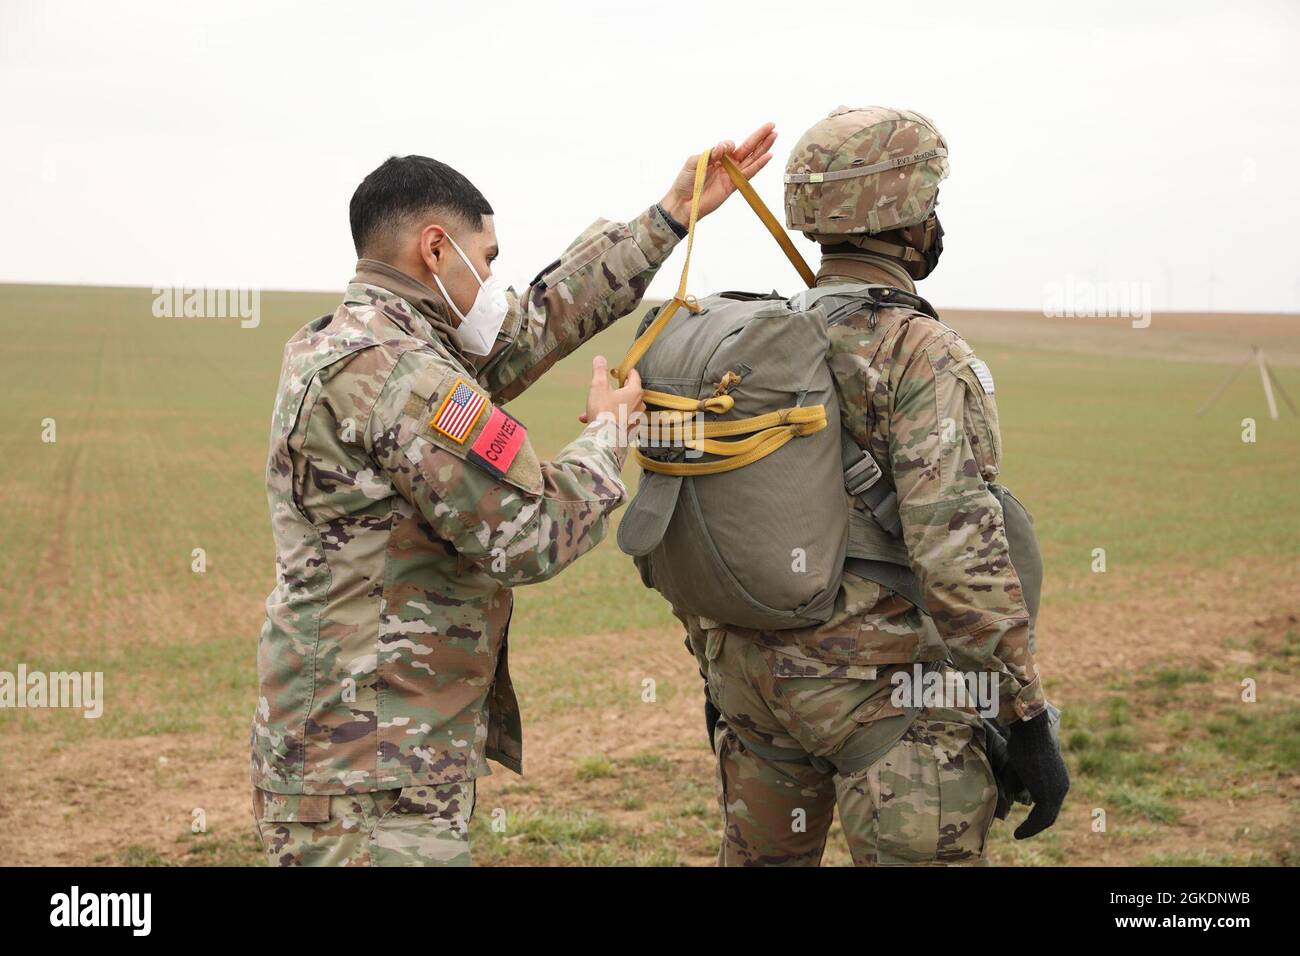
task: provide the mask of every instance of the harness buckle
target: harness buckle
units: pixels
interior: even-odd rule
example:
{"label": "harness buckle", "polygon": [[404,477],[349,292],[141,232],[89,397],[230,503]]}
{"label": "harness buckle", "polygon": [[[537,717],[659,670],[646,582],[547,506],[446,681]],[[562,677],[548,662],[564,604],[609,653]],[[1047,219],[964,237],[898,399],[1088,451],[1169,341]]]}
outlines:
{"label": "harness buckle", "polygon": [[673,442],[675,443],[651,443],[637,448],[645,458],[658,462],[668,464],[685,462],[688,449],[684,444]]}
{"label": "harness buckle", "polygon": [[872,456],[864,452],[862,458],[844,473],[844,478],[846,489],[851,496],[858,496],[872,488],[880,479],[883,473],[879,466]]}

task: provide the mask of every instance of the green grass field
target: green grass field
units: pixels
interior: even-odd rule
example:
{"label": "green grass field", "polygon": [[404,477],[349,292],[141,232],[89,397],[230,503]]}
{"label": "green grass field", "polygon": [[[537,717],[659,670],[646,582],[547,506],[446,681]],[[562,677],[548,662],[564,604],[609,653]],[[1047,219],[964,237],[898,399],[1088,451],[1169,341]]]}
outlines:
{"label": "green grass field", "polygon": [[[266,293],[259,328],[243,330],[236,319],[155,319],[148,290],[0,285],[5,400],[1,408],[0,669],[104,671],[107,703],[99,721],[66,711],[0,710],[0,770],[13,785],[0,797],[0,862],[256,863],[244,772],[261,604],[274,579],[263,481],[269,418],[283,342],[298,326],[335,307],[335,294]],[[1231,366],[1130,354],[1120,330],[1109,353],[1046,349],[1043,337],[987,336],[955,314],[947,320],[969,337],[996,375],[1004,441],[1005,480],[1035,513],[1048,567],[1047,604],[1040,640],[1048,690],[1067,710],[1067,745],[1076,783],[1067,819],[1044,839],[1014,846],[1000,823],[993,840],[995,861],[1035,863],[1296,862],[1297,694],[1295,689],[1300,567],[1300,419],[1268,420],[1258,379],[1243,374],[1204,418],[1193,414]],[[514,824],[500,836],[482,811],[475,823],[480,863],[699,863],[715,853],[717,822],[706,746],[698,722],[698,678],[663,603],[640,586],[629,561],[610,541],[551,583],[521,591],[510,640],[532,762],[523,782],[501,770],[484,783],[480,806],[508,806]],[[592,353],[621,357],[635,322],[628,318],[563,363],[511,408],[545,455],[576,434]],[[60,827],[67,830],[40,852],[23,841],[24,826]],[[640,677],[658,679],[655,718],[638,711]],[[1261,702],[1242,706],[1234,689],[1244,675],[1258,678]],[[1102,835],[1089,829],[1096,806],[1125,824]],[[191,808],[208,807],[208,832],[190,834]],[[1300,368],[1277,370],[1290,395],[1300,396]],[[1225,362],[1246,346],[1222,328]],[[1257,420],[1257,442],[1242,443],[1242,418]],[[1091,570],[1096,548],[1106,551],[1106,574]],[[206,573],[190,570],[196,547],[206,554]],[[41,440],[51,418],[57,441]]]}

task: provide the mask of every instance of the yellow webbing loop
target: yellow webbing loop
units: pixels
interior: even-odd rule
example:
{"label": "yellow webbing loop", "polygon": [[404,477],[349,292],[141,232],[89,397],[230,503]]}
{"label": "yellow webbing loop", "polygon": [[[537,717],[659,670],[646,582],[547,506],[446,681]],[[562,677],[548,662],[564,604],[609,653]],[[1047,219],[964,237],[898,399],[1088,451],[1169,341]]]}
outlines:
{"label": "yellow webbing loop", "polygon": [[703,399],[692,399],[677,395],[650,390],[643,390],[645,404],[685,412],[706,411],[721,414],[728,412],[734,407],[734,398],[728,395],[713,396]]}
{"label": "yellow webbing loop", "polygon": [[675,440],[689,440],[696,437],[713,438],[736,435],[763,430],[777,425],[822,423],[826,421],[825,406],[820,405],[798,406],[739,420],[707,422],[697,428],[693,421],[676,416],[651,415],[651,426],[655,437],[665,437]]}
{"label": "yellow webbing loop", "polygon": [[780,246],[791,263],[804,281],[811,289],[815,284],[815,275],[794,245],[786,231],[757,194],[740,169],[729,156],[724,155],[722,161],[723,167],[738,190]]}
{"label": "yellow webbing loop", "polygon": [[[795,424],[771,428],[752,438],[762,440],[755,444],[747,440],[748,451],[708,462],[659,462],[645,456],[640,449],[636,449],[636,459],[643,469],[667,475],[689,477],[716,474],[738,469],[759,460],[775,451],[795,437],[810,434],[825,428],[827,423],[824,418],[819,422],[801,425]],[[730,443],[712,443],[725,445]]]}
{"label": "yellow webbing loop", "polygon": [[657,317],[634,343],[612,374],[621,385],[625,383],[628,374],[642,357],[681,305],[686,305],[690,311],[695,312],[699,310],[692,297],[688,300],[686,289],[690,259],[698,216],[700,200],[703,191],[711,149],[705,149],[699,156],[695,172],[687,231],[687,248],[678,287],[674,298],[662,307]]}
{"label": "yellow webbing loop", "polygon": [[[664,474],[687,477],[720,473],[743,467],[760,459],[781,447],[792,438],[816,433],[827,426],[825,407],[821,405],[788,408],[738,421],[705,423],[700,427],[679,418],[669,418],[665,430],[662,419],[654,424],[651,433],[655,440],[681,441],[685,446],[708,454],[720,456],[721,460],[710,462],[659,462],[646,456],[637,450],[636,459],[645,469]],[[727,442],[715,441],[716,437],[746,433],[755,432],[746,439]]]}
{"label": "yellow webbing loop", "polygon": [[[734,398],[725,394],[698,400],[648,389],[643,393],[646,404],[671,411],[652,415],[652,428],[668,427],[670,440],[681,440],[687,447],[720,457],[712,462],[660,462],[645,456],[638,448],[634,456],[643,469],[667,475],[688,476],[715,474],[741,468],[768,455],[797,436],[813,434],[827,426],[824,405],[788,408],[750,418],[725,422],[708,422],[697,429],[678,413],[706,411],[721,415],[734,407]],[[698,313],[698,305],[686,292],[688,272],[701,199],[711,150],[705,149],[697,160],[687,230],[687,248],[677,292],[633,344],[612,373],[621,385],[681,306]],[[724,155],[721,163],[734,185],[780,246],[809,288],[815,284],[815,275],[780,224],[748,182],[741,170],[729,156]],[[716,437],[755,433],[740,441],[718,442]]]}

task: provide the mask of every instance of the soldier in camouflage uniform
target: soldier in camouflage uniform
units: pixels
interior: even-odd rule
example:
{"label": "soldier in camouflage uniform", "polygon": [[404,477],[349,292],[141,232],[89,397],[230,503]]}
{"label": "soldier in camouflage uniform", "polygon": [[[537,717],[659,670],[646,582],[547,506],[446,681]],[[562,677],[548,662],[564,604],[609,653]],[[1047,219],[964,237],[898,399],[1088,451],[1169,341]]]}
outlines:
{"label": "soldier in camouflage uniform", "polygon": [[[993,378],[960,335],[937,320],[906,306],[864,310],[831,326],[829,360],[838,393],[841,423],[893,478],[909,559],[922,587],[927,615],[882,585],[846,573],[832,618],[818,627],[762,633],[682,614],[689,643],[708,685],[724,832],[719,862],[724,865],[818,865],[836,804],[856,864],[977,864],[982,858],[998,795],[979,717],[972,706],[926,706],[911,724],[891,699],[895,674],[921,662],[942,672],[992,672],[998,680],[998,721],[1011,729],[1011,764],[1035,799],[1035,810],[1016,833],[1022,838],[1051,825],[1069,782],[1054,739],[1047,738],[1046,708],[1019,579],[1009,559],[1001,506],[986,485],[998,475],[1001,450]],[[874,283],[912,292],[939,260],[942,230],[934,213],[939,183],[948,173],[946,142],[926,117],[905,110],[840,108],[810,129],[792,151],[786,174],[786,223],[822,245],[817,284]],[[873,753],[868,742],[894,739],[882,722],[908,727],[884,753]]]}
{"label": "soldier in camouflage uniform", "polygon": [[[617,409],[635,410],[641,393],[635,381],[611,391],[603,359],[597,359],[585,430],[551,461],[539,461],[523,425],[501,409],[565,355],[638,305],[649,281],[682,236],[694,171],[693,156],[664,200],[625,224],[597,220],[519,295],[506,291],[494,319],[491,261],[497,253],[491,206],[465,177],[433,159],[392,158],[363,181],[352,201],[352,227],[360,261],[337,312],[305,325],[286,345],[272,426],[266,482],[277,554],[277,586],[268,598],[258,657],[260,690],[250,737],[255,820],[267,854],[276,864],[377,865],[467,864],[475,783],[490,759],[522,771],[521,721],[507,665],[507,632],[515,587],[554,576],[600,541],[626,493],[620,474],[627,448]],[[766,163],[775,134],[768,124],[738,148],[728,142],[714,148],[716,162],[725,150],[752,175]],[[716,208],[733,188],[715,162],[702,212]]]}

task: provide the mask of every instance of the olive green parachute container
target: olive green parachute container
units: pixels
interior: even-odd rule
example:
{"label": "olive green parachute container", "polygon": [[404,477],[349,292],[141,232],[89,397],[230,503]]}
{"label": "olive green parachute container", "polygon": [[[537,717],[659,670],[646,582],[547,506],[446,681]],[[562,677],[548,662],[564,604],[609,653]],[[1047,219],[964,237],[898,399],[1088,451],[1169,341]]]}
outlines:
{"label": "olive green parachute container", "polygon": [[[829,619],[844,571],[890,588],[923,611],[926,606],[903,540],[892,477],[841,429],[834,381],[826,360],[829,324],[846,315],[887,306],[904,306],[935,314],[921,297],[885,286],[856,284],[813,289],[787,300],[776,294],[724,293],[702,299],[698,314],[678,309],[637,364],[645,389],[704,403],[725,393],[735,402],[725,413],[707,414],[716,434],[730,422],[744,423],[823,405],[825,425],[797,436],[760,459],[716,474],[674,475],[645,469],[637,494],[620,523],[617,543],[635,560],[645,584],[661,592],[677,611],[740,627],[777,630],[815,625]],[[990,488],[1002,507],[1011,561],[1021,581],[1033,631],[1041,593],[1042,563],[1031,515],[1007,489],[993,483]],[[644,466],[692,471],[726,460],[650,434],[651,445],[639,451]],[[658,313],[649,312],[643,330]]]}
{"label": "olive green parachute container", "polygon": [[[644,584],[661,592],[678,612],[750,629],[777,630],[817,625],[830,618],[845,571],[876,582],[926,609],[904,542],[891,475],[841,429],[834,379],[827,362],[830,324],[846,316],[887,307],[905,307],[938,318],[921,297],[887,286],[857,283],[809,289],[788,300],[778,294],[720,293],[695,302],[686,295],[687,271],[709,153],[706,149],[697,159],[686,259],[675,298],[648,313],[629,352],[613,373],[621,381],[636,368],[655,424],[635,455],[643,470],[639,490],[620,523],[617,543],[635,560]],[[1042,564],[1030,514],[1001,486],[989,485],[1002,507],[1011,561],[1019,576],[1030,617],[1031,647],[1041,588]],[[815,276],[734,163],[725,156],[721,165],[810,287]],[[892,146],[927,149],[888,160],[890,165],[914,164],[946,155],[946,149],[902,137]],[[934,128],[919,115],[897,113],[906,131]],[[862,181],[877,171],[852,164],[853,171],[836,177]]]}
{"label": "olive green parachute container", "polygon": [[[822,309],[796,310],[777,294],[722,293],[699,300],[700,312],[678,310],[636,366],[645,389],[700,401],[726,394],[735,402],[725,413],[702,412],[714,426],[771,416],[789,418],[790,410],[824,408],[825,424],[792,437],[774,451],[740,467],[714,474],[686,476],[643,471],[638,492],[620,522],[618,546],[635,559],[645,584],[658,590],[679,611],[742,627],[773,630],[815,625],[829,619],[841,579],[848,537],[848,503],[840,460],[840,426],[834,382],[826,361],[828,334]],[[705,465],[725,458],[658,441],[653,432],[639,451],[654,462]],[[648,314],[642,330],[658,312]]]}

